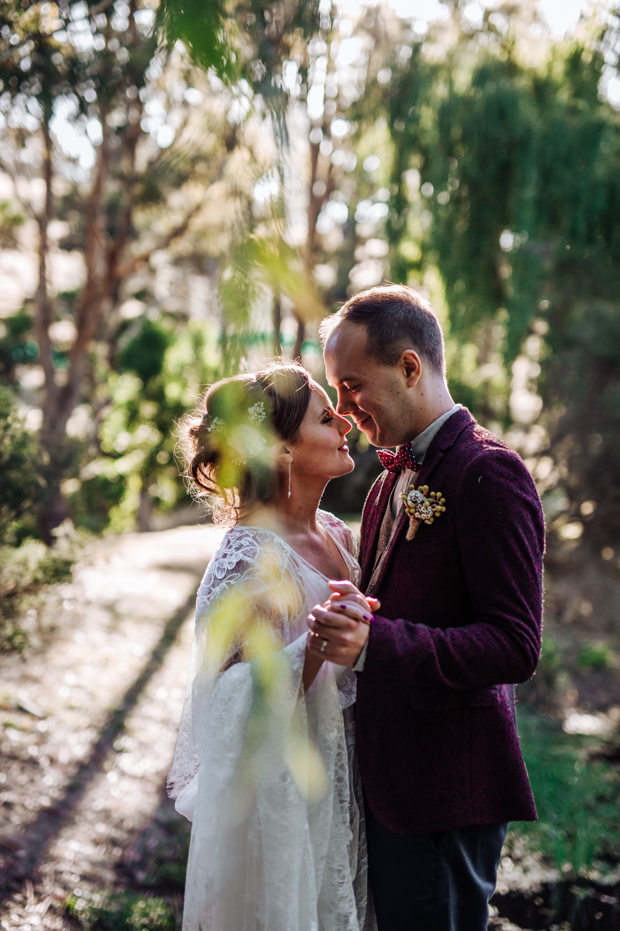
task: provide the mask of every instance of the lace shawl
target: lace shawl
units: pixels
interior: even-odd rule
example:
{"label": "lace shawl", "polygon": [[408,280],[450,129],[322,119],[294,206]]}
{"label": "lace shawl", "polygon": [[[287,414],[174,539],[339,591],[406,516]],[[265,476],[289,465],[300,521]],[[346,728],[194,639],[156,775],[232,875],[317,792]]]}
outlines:
{"label": "lace shawl", "polygon": [[[239,526],[228,531],[207,569],[198,592],[195,633],[186,698],[168,787],[179,810],[193,821],[185,896],[184,931],[364,931],[373,927],[367,904],[367,875],[361,789],[354,754],[352,707],[355,697],[355,675],[326,662],[305,696],[301,682],[309,610],[329,596],[328,580],[271,531]],[[354,538],[349,529],[329,513],[319,512],[320,520],[339,545],[354,581],[359,580]],[[254,656],[246,650],[249,641],[262,645]]]}

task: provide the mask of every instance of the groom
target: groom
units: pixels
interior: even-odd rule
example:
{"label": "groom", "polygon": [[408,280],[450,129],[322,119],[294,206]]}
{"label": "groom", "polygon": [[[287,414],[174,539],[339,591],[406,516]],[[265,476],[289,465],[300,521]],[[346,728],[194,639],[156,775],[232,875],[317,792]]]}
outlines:
{"label": "groom", "polygon": [[[535,820],[536,811],[517,737],[513,683],[525,681],[535,672],[540,650],[542,603],[543,514],[533,482],[517,453],[478,424],[466,409],[452,401],[446,381],[442,330],[431,308],[414,290],[400,286],[376,287],[355,296],[323,324],[327,378],[338,393],[337,413],[351,417],[374,446],[399,448],[378,452],[385,468],[365,500],[361,532],[362,590],[382,603],[370,626],[342,613],[346,604],[353,615],[360,597],[350,583],[332,583],[332,602],[312,611],[313,649],[332,662],[353,666],[357,674],[357,746],[366,806],[370,882],[380,931],[485,931],[502,846],[510,820]],[[400,495],[421,487],[407,513]]]}

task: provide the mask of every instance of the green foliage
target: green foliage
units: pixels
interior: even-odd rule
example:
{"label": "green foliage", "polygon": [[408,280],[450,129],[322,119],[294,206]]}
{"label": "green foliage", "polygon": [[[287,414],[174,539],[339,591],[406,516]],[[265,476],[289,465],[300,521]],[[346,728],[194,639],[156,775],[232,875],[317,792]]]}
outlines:
{"label": "green foliage", "polygon": [[[545,72],[520,66],[515,61],[490,55],[477,62],[468,81],[459,72],[467,68],[457,57],[450,63],[457,78],[446,83],[444,68],[414,65],[418,82],[409,78],[391,106],[395,112],[413,102],[413,114],[407,132],[394,135],[397,149],[407,149],[413,141],[422,160],[422,180],[434,186],[425,201],[434,218],[428,234],[428,247],[438,262],[445,284],[452,326],[458,335],[468,336],[483,319],[494,317],[501,306],[508,310],[505,350],[509,361],[515,357],[533,319],[549,274],[560,284],[559,265],[582,263],[584,255],[565,257],[566,247],[589,250],[589,265],[604,264],[618,254],[620,243],[613,218],[620,200],[618,119],[611,107],[598,99],[596,89],[601,76],[602,58],[580,47],[571,47],[563,60],[559,48]],[[499,242],[503,230],[511,235]]]}
{"label": "green foliage", "polygon": [[23,421],[18,413],[14,396],[8,388],[0,385],[0,472],[2,479],[0,486],[0,542],[13,540],[20,535],[19,522],[32,515],[33,509],[42,496],[42,484],[39,477],[37,444],[35,438],[26,429]]}
{"label": "green foliage", "polygon": [[16,549],[7,547],[2,549],[0,557],[0,582],[5,592],[27,593],[44,586],[70,580],[72,561],[70,557],[48,548],[41,541],[29,540]]}
{"label": "green foliage", "polygon": [[239,74],[237,55],[234,49],[236,34],[236,25],[232,6],[224,0],[212,0],[208,4],[198,0],[186,0],[182,5],[172,0],[165,0],[159,5],[158,16],[158,27],[163,38],[172,46],[177,41],[183,42],[195,62],[206,70],[212,68],[220,78],[232,79]]}
{"label": "green foliage", "polygon": [[583,646],[579,653],[577,660],[577,664],[580,669],[584,671],[603,669],[612,669],[615,665],[614,656],[613,652],[607,644],[603,643],[590,643]]}
{"label": "green foliage", "polygon": [[296,315],[303,320],[316,320],[323,316],[324,308],[315,284],[305,268],[298,250],[292,247],[277,233],[266,234],[249,234],[235,244],[230,254],[229,261],[220,278],[219,295],[227,325],[222,347],[222,374],[228,375],[238,370],[243,355],[247,355],[247,348],[261,336],[252,330],[251,309],[261,297],[274,293],[287,297],[294,303]]}
{"label": "green foliage", "polygon": [[38,345],[30,339],[32,324],[32,317],[23,310],[2,320],[0,326],[0,377],[6,382],[14,382],[16,365],[31,363],[37,359],[38,353]]}
{"label": "green foliage", "polygon": [[590,759],[587,751],[596,742],[589,738],[565,734],[558,723],[550,718],[519,712],[519,731],[522,748],[538,811],[539,821],[514,825],[513,831],[529,836],[545,855],[553,861],[561,872],[576,875],[587,870],[595,858],[605,855],[619,856],[618,839],[620,835],[620,780],[617,773],[602,762]]}
{"label": "green foliage", "polygon": [[93,533],[101,533],[108,525],[110,512],[121,503],[126,490],[126,481],[123,476],[111,471],[109,474],[96,474],[80,482],[78,489],[69,495],[69,506],[72,519],[75,525]]}
{"label": "green foliage", "polygon": [[[407,66],[398,68],[388,105],[394,149],[394,207],[388,227],[393,256],[392,275],[397,279],[420,278],[423,268],[436,265],[442,277],[448,309],[447,333],[452,381],[482,419],[510,425],[509,395],[510,365],[526,344],[540,373],[533,382],[544,403],[541,425],[549,430],[551,451],[561,464],[561,484],[574,514],[584,497],[606,505],[586,527],[584,539],[598,546],[613,539],[620,517],[620,291],[620,115],[598,94],[604,63],[601,52],[581,44],[557,43],[539,67],[522,65],[509,45],[488,41],[487,50],[464,43],[454,47],[446,63],[428,62],[415,48]],[[490,373],[500,367],[506,374],[492,385]],[[419,184],[411,185],[412,171],[419,172]],[[474,365],[469,364],[468,347],[474,351]]]}
{"label": "green foliage", "polygon": [[120,371],[109,376],[108,385],[112,400],[99,432],[101,454],[84,469],[79,489],[72,494],[70,502],[74,522],[98,532],[108,526],[115,530],[133,529],[139,513],[138,526],[148,529],[152,509],[164,513],[185,502],[185,490],[175,458],[176,422],[193,406],[202,390],[219,376],[216,327],[202,322],[167,317],[155,322],[145,317],[126,333],[118,357]]}
{"label": "green foliage", "polygon": [[138,331],[125,345],[118,355],[118,367],[120,372],[130,371],[136,374],[145,385],[152,379],[160,375],[162,370],[165,353],[173,338],[172,333],[158,322],[146,317],[141,320]]}
{"label": "green foliage", "polygon": [[209,4],[198,0],[187,0],[181,5],[175,0],[162,0],[159,7],[157,27],[160,35],[171,47],[178,39],[186,46],[194,62],[206,70],[211,69],[223,80],[233,82],[243,78],[248,82],[274,112],[281,112],[286,98],[282,91],[281,72],[283,61],[292,57],[294,46],[318,31],[321,21],[318,1],[287,0],[276,7],[268,0],[253,0],[240,4],[227,0],[210,0]]}
{"label": "green foliage", "polygon": [[0,248],[5,249],[15,249],[19,247],[19,243],[17,237],[17,230],[25,223],[25,218],[17,206],[11,201],[4,200],[0,202]]}
{"label": "green foliage", "polygon": [[[119,91],[133,85],[142,86],[143,73],[155,49],[155,38],[143,38],[134,30],[123,45],[128,54],[122,66],[116,54],[118,45],[106,41],[112,38],[111,22],[116,13],[116,3],[107,4],[96,18],[87,14],[81,0],[70,0],[49,10],[44,4],[7,0],[0,7],[0,28],[5,47],[0,58],[0,77],[5,93],[10,99],[22,94],[39,104],[34,110],[50,120],[55,97],[65,94],[77,104],[79,115],[87,116],[92,113],[93,91],[100,104],[110,105]],[[81,23],[104,40],[93,44],[91,53],[82,50],[75,44],[60,42],[57,34],[72,21]]]}
{"label": "green foliage", "polygon": [[176,931],[176,919],[170,906],[164,898],[151,896],[128,891],[96,894],[92,900],[83,897],[70,896],[67,902],[67,911],[70,916],[78,921],[81,927],[87,929],[101,929],[101,931],[150,931],[155,928],[164,931]]}

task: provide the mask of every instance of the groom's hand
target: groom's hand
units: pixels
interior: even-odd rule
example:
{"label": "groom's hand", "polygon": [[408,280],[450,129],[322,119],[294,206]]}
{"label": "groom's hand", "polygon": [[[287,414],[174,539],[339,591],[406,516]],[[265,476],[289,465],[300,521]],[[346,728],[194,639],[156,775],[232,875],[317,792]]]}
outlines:
{"label": "groom's hand", "polygon": [[344,666],[355,665],[366,643],[369,633],[369,625],[372,620],[371,611],[379,608],[379,602],[374,599],[366,599],[353,584],[347,581],[329,582],[334,593],[324,605],[314,607],[308,621],[312,635],[309,639],[308,648],[315,655],[336,664]]}
{"label": "groom's hand", "polygon": [[362,619],[370,623],[372,613],[378,611],[381,605],[379,600],[371,596],[364,596],[353,583],[348,580],[333,580],[328,583],[333,592],[328,601],[322,605],[326,608],[339,605],[352,616],[357,616],[357,609],[362,607],[363,613]]}

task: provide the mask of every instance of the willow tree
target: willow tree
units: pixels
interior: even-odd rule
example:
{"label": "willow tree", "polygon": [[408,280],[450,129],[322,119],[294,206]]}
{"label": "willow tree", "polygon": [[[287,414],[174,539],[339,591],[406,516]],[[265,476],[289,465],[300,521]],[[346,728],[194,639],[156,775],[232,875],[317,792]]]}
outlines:
{"label": "willow tree", "polygon": [[[458,345],[477,344],[479,372],[487,359],[489,346],[500,351],[508,369],[520,353],[529,356],[531,383],[542,399],[543,409],[539,422],[548,432],[548,442],[539,449],[541,487],[565,493],[563,523],[577,517],[585,523],[584,538],[598,547],[615,539],[620,515],[620,287],[620,116],[600,92],[606,66],[600,41],[551,44],[546,60],[536,68],[523,64],[509,36],[501,41],[454,51],[445,63],[430,62],[417,53],[398,76],[390,103],[397,191],[390,230],[397,277],[405,277],[430,264],[439,268],[445,289],[451,337]],[[497,409],[482,412],[511,423],[506,395]],[[468,400],[476,406],[480,393],[470,387]],[[606,30],[618,28],[612,18]]]}

